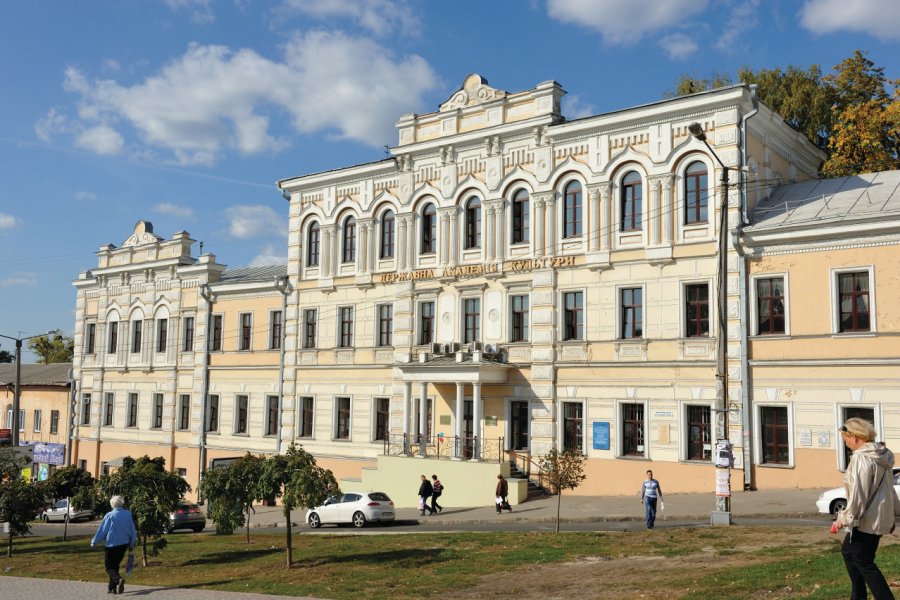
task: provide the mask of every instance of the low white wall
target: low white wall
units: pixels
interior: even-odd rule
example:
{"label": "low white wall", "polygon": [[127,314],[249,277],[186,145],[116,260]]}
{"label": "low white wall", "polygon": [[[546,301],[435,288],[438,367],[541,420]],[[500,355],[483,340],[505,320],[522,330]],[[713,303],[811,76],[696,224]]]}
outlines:
{"label": "low white wall", "polygon": [[[509,467],[508,463],[424,459],[415,457],[379,456],[377,468],[363,468],[361,479],[343,479],[339,482],[344,492],[379,491],[389,494],[396,507],[416,507],[418,498],[418,491],[422,474],[430,479],[432,474],[436,474],[445,488],[438,502],[441,506],[450,507],[493,506],[498,473],[509,477]],[[523,502],[527,496],[527,479],[509,479],[509,502],[514,505]]]}

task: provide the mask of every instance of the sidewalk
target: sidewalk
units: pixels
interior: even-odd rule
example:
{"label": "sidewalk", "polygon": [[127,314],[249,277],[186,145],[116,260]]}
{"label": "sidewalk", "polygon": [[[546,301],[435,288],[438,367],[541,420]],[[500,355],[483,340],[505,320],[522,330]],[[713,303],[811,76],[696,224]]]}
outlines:
{"label": "sidewalk", "polygon": [[[557,496],[545,496],[533,499],[514,507],[512,514],[497,515],[494,507],[489,504],[478,507],[454,507],[452,495],[445,494],[439,499],[445,510],[434,516],[420,516],[417,508],[399,508],[396,512],[397,521],[418,521],[427,526],[470,523],[492,522],[498,519],[540,523],[556,521]],[[794,489],[733,492],[732,500],[732,516],[738,525],[741,517],[807,517],[819,515],[815,503],[819,495],[828,488],[798,490]],[[644,520],[644,511],[638,496],[577,496],[563,493],[560,513],[562,522]],[[715,507],[715,495],[710,494],[664,494],[664,511],[658,513],[657,520],[708,520]],[[256,506],[256,513],[251,516],[251,527],[284,527],[285,520],[280,507]],[[292,511],[292,524],[305,527],[305,509]]]}

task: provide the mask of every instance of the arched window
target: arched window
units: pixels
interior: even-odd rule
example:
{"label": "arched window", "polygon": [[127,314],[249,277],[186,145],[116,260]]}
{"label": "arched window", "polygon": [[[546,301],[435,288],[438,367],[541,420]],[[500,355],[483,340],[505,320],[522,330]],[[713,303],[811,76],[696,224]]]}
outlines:
{"label": "arched window", "polygon": [[527,190],[521,189],[516,192],[512,201],[512,227],[511,244],[529,243],[530,215],[530,210],[529,195]]}
{"label": "arched window", "polygon": [[706,165],[702,162],[697,161],[690,164],[685,171],[684,191],[685,203],[685,209],[684,224],[706,223],[708,219],[708,177]]}
{"label": "arched window", "polygon": [[350,216],[345,219],[343,227],[343,239],[342,262],[346,263],[353,262],[356,256],[356,222],[354,216]]}
{"label": "arched window", "polygon": [[568,238],[576,237],[582,235],[582,188],[579,182],[571,182],[566,186],[564,194],[563,213],[563,222],[564,224],[563,237]]}
{"label": "arched window", "polygon": [[307,267],[315,267],[319,265],[320,247],[320,227],[318,221],[313,221],[310,225],[308,230],[307,247]]}
{"label": "arched window", "polygon": [[642,184],[640,174],[634,171],[630,171],[623,177],[621,191],[621,231],[638,231],[642,229]]}
{"label": "arched window", "polygon": [[436,210],[434,204],[428,203],[423,208],[421,216],[421,254],[425,254],[434,253],[436,249]]}
{"label": "arched window", "polygon": [[395,216],[392,211],[388,210],[383,213],[381,221],[380,256],[381,259],[393,258],[394,254],[394,242],[395,220]]}
{"label": "arched window", "polygon": [[464,249],[480,248],[481,238],[481,204],[479,198],[473,197],[468,200],[465,210],[465,240]]}

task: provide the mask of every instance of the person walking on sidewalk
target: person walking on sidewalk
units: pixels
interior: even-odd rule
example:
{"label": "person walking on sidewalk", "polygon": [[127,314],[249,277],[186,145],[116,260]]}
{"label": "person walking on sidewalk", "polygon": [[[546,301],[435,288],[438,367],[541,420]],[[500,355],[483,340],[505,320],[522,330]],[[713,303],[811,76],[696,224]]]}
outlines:
{"label": "person walking on sidewalk", "polygon": [[882,442],[874,442],[876,435],[873,423],[859,418],[851,418],[839,429],[845,444],[852,452],[844,478],[844,484],[847,494],[847,506],[838,514],[832,529],[835,533],[842,527],[847,528],[848,532],[842,544],[842,554],[851,583],[851,600],[864,600],[867,596],[866,586],[870,589],[875,600],[893,600],[894,596],[884,576],[874,561],[881,537],[894,531],[896,517],[900,512],[900,501],[894,491],[892,471],[894,464],[894,455]]}
{"label": "person walking on sidewalk", "polygon": [[657,508],[657,502],[662,500],[662,493],[660,484],[653,476],[652,470],[646,470],[647,479],[643,482],[641,490],[641,502],[645,505],[646,525],[647,529],[654,529]]}
{"label": "person walking on sidewalk", "polygon": [[433,488],[431,483],[423,473],[421,476],[421,482],[418,494],[420,498],[419,501],[420,516],[424,515],[426,510],[428,510],[430,515],[434,514],[434,509],[428,504],[428,500],[433,496]]}
{"label": "person walking on sidewalk", "polygon": [[508,483],[501,473],[497,475],[498,482],[495,490],[496,498],[496,510],[498,514],[502,513],[502,509],[506,508],[509,512],[513,512],[511,506],[508,502]]}
{"label": "person walking on sidewalk", "polygon": [[438,478],[436,474],[431,475],[432,481],[432,489],[433,487],[431,510],[433,515],[435,511],[442,512],[442,506],[438,504],[437,499],[442,495],[443,487],[442,483]]}
{"label": "person walking on sidewalk", "polygon": [[112,511],[106,514],[91,542],[91,547],[102,541],[104,545],[104,565],[109,577],[108,594],[122,594],[124,590],[124,580],[119,573],[119,569],[126,550],[132,553],[136,543],[136,532],[133,517],[131,512],[123,508],[124,500],[121,496],[115,495],[110,500]]}

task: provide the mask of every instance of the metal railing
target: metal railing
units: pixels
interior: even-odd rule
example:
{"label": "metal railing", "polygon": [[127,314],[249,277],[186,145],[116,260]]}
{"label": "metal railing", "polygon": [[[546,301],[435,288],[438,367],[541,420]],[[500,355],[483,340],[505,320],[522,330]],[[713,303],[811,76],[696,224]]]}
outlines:
{"label": "metal railing", "polygon": [[428,458],[490,461],[502,462],[504,458],[504,438],[487,438],[448,436],[432,436],[428,437],[410,434],[389,434],[383,444],[383,454],[391,456],[419,456]]}
{"label": "metal railing", "polygon": [[511,450],[506,452],[510,464],[514,466],[530,480],[534,482],[545,493],[553,493],[539,462],[534,459],[529,453]]}

